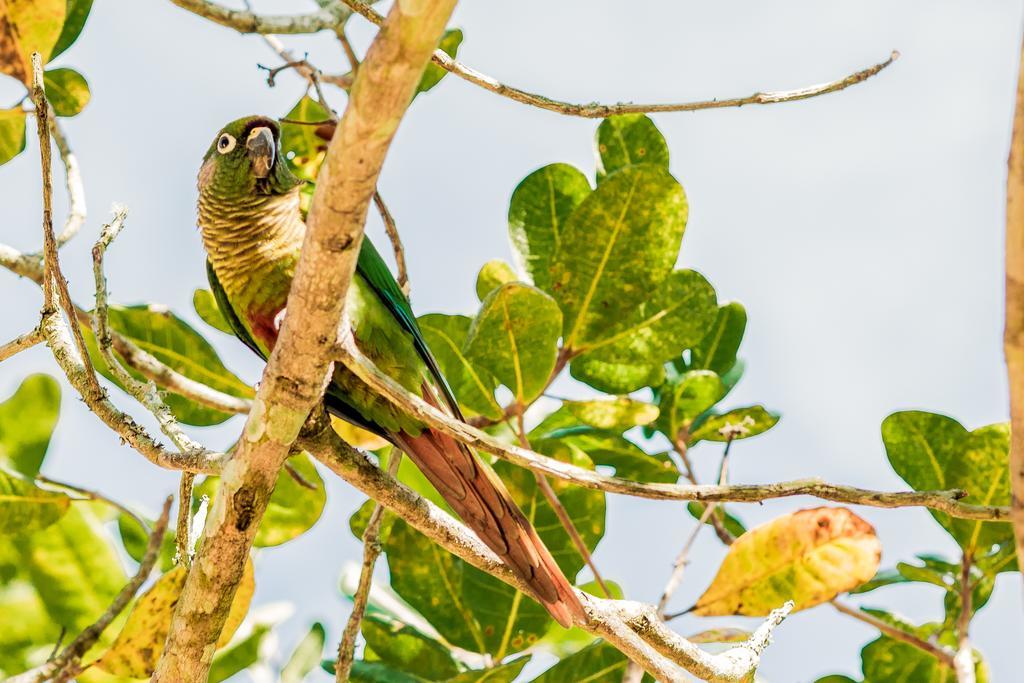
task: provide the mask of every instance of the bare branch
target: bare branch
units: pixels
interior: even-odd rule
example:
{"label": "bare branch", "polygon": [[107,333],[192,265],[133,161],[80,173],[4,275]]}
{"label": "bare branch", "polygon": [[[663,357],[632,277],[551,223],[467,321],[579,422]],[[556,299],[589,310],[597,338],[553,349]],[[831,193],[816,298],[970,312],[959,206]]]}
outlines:
{"label": "bare branch", "polygon": [[[450,73],[487,90],[515,101],[564,115],[586,118],[603,118],[623,114],[680,112],[781,103],[802,100],[840,91],[869,79],[887,67],[899,57],[899,52],[894,50],[886,60],[837,80],[794,90],[758,92],[747,96],[680,103],[650,104],[637,104],[627,103],[607,104],[595,103],[579,104],[560,101],[506,85],[453,59],[439,48],[432,57],[433,62]],[[348,7],[379,27],[384,18],[372,8],[360,0],[342,0]]]}
{"label": "bare branch", "polygon": [[1018,565],[1024,573],[1024,47],[1022,47],[1021,60],[1008,168],[1006,217],[1005,310],[1004,348],[1007,365],[1011,424],[1011,440],[1009,458],[1009,478],[1011,493],[1011,507]]}
{"label": "bare branch", "polygon": [[[372,582],[372,575],[376,561],[382,550],[379,537],[380,528],[385,510],[384,506],[378,503],[374,508],[368,521],[363,536],[363,560],[358,585],[353,598],[353,608],[339,644],[335,674],[337,683],[344,683],[348,681],[354,658],[355,643],[365,611]],[[393,447],[386,471],[390,478],[395,479],[403,456],[402,450]]]}
{"label": "bare branch", "polygon": [[808,495],[837,502],[884,508],[923,506],[942,511],[959,518],[993,521],[1007,520],[1009,513],[1008,507],[974,505],[960,502],[967,494],[960,490],[931,491],[883,492],[829,483],[813,478],[769,484],[727,485],[687,485],[637,482],[584,469],[501,441],[472,426],[450,417],[407,391],[373,364],[355,345],[351,335],[343,330],[339,338],[338,359],[371,388],[408,414],[472,447],[497,456],[520,466],[588,488],[652,499],[667,500],[692,500],[704,502],[759,502],[770,499],[800,495]]}
{"label": "bare branch", "polygon": [[81,658],[98,640],[104,631],[125,608],[144,583],[155,565],[167,526],[172,497],[165,501],[162,513],[149,536],[147,547],[137,572],[118,594],[108,608],[97,621],[84,630],[58,655],[39,667],[7,679],[7,683],[39,683],[56,677],[60,679],[72,677],[81,671],[80,662]]}
{"label": "bare branch", "polygon": [[378,34],[353,84],[345,114],[329,146],[307,220],[307,230],[287,305],[287,312],[238,447],[223,471],[198,552],[174,612],[166,645],[152,680],[156,683],[206,680],[216,641],[222,629],[260,521],[281,468],[310,411],[320,401],[330,373],[335,336],[341,322],[346,293],[356,266],[367,212],[386,153],[428,61],[455,6],[455,0],[423,0],[413,4],[415,13],[408,13],[406,3],[394,4],[384,29]]}
{"label": "bare branch", "polygon": [[[586,624],[576,624],[590,633],[603,637],[659,680],[666,681],[686,680],[679,666],[708,681],[744,681],[757,664],[772,630],[787,612],[774,613],[751,640],[714,656],[669,629],[657,619],[653,606],[634,602],[602,599],[577,591],[589,616]],[[330,429],[328,420],[323,415],[312,430],[301,439],[301,445],[340,477],[391,510],[416,529],[445,549],[481,570],[524,592],[528,587],[466,527],[436,506],[388,476],[366,456],[347,445]]]}
{"label": "bare branch", "polygon": [[240,33],[279,34],[306,34],[333,29],[350,15],[350,10],[340,3],[332,3],[318,11],[301,15],[262,15],[247,11],[229,9],[217,3],[206,0],[171,0],[175,5],[223,26],[234,29]]}
{"label": "bare branch", "polygon": [[0,362],[1,362],[21,352],[30,348],[43,341],[43,336],[39,329],[36,328],[0,346]]}
{"label": "bare branch", "polygon": [[373,198],[385,228],[386,233],[392,245],[397,267],[397,282],[404,295],[409,296],[410,288],[404,250],[396,224],[379,191],[376,191]]}
{"label": "bare branch", "polygon": [[64,245],[78,233],[87,216],[85,192],[82,176],[77,157],[72,150],[58,118],[51,115],[49,119],[50,133],[57,147],[65,169],[65,180],[68,197],[69,207],[68,217],[62,230],[56,237],[56,244],[58,248]]}
{"label": "bare branch", "polygon": [[190,472],[182,472],[179,484],[177,523],[175,531],[176,551],[176,561],[187,567],[191,567],[192,556],[191,513],[191,504],[195,474]]}
{"label": "bare branch", "polygon": [[972,592],[971,577],[972,557],[970,553],[965,551],[962,556],[960,580],[960,611],[957,622],[958,647],[953,659],[953,664],[957,679],[957,683],[975,683],[976,678],[974,656],[969,636],[969,628],[972,616]]}
{"label": "bare branch", "polygon": [[952,649],[929,641],[896,627],[861,610],[846,604],[838,600],[832,600],[831,603],[836,610],[862,622],[874,627],[887,636],[896,640],[906,643],[931,655],[947,666],[952,667],[955,653]]}

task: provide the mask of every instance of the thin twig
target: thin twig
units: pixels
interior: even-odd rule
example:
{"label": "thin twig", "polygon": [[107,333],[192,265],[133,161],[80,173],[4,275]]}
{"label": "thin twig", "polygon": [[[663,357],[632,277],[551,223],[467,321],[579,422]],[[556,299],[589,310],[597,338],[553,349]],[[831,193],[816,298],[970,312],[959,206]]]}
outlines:
{"label": "thin twig", "polygon": [[[887,67],[899,57],[899,52],[894,50],[886,60],[837,80],[794,90],[758,92],[748,96],[681,103],[653,104],[637,104],[627,103],[607,104],[595,103],[579,104],[560,101],[506,85],[459,62],[438,48],[433,55],[433,62],[450,73],[487,90],[515,101],[564,115],[588,118],[603,118],[623,114],[681,112],[797,101],[840,91],[869,79]],[[343,0],[348,7],[379,27],[384,18],[372,8],[359,0]]]}
{"label": "thin twig", "polygon": [[44,341],[44,337],[38,327],[29,332],[21,335],[10,341],[0,346],[0,362],[5,360]]}
{"label": "thin twig", "polygon": [[77,158],[70,146],[69,142],[57,117],[52,115],[52,107],[49,118],[50,133],[57,147],[65,169],[65,181],[69,203],[68,216],[62,230],[56,237],[56,244],[58,248],[70,241],[79,231],[87,216],[86,200],[83,180]]}
{"label": "thin twig", "polygon": [[82,500],[98,501],[110,505],[123,514],[133,519],[144,531],[149,532],[149,525],[146,521],[130,508],[119,502],[97,491],[51,478],[38,472],[33,479],[37,482],[49,486],[55,487],[78,494]]}
{"label": "thin twig", "polygon": [[960,581],[960,612],[958,616],[957,627],[958,644],[957,651],[954,657],[954,668],[957,678],[957,683],[975,683],[976,677],[973,650],[969,637],[969,629],[973,610],[972,603],[973,595],[971,579],[972,555],[965,550],[962,555]]}
{"label": "thin twig", "polygon": [[335,29],[335,33],[349,62],[351,71],[355,73],[358,69],[360,61],[353,48],[347,36],[344,25],[340,25]]}
{"label": "thin twig", "polygon": [[191,504],[195,474],[190,472],[182,472],[180,477],[178,499],[178,507],[177,522],[175,531],[176,551],[175,561],[187,568],[191,566],[192,556],[191,513]]}
{"label": "thin twig", "polygon": [[953,667],[955,653],[950,648],[931,642],[890,624],[861,610],[835,599],[830,602],[836,610],[862,622],[874,627],[887,636],[913,646],[935,657],[941,662],[949,667]]}
{"label": "thin twig", "polygon": [[[354,658],[355,642],[365,611],[372,582],[372,577],[376,561],[382,550],[379,535],[385,509],[383,505],[377,503],[372,512],[363,535],[364,548],[362,565],[358,585],[353,598],[353,607],[339,644],[335,676],[338,683],[344,683],[348,681]],[[403,455],[401,450],[393,447],[387,468],[387,475],[395,480]]]}
{"label": "thin twig", "polygon": [[122,589],[99,619],[80,633],[61,653],[39,667],[7,679],[7,683],[39,683],[53,678],[64,679],[72,677],[81,671],[80,660],[91,647],[97,642],[104,631],[125,608],[145,582],[155,565],[167,526],[170,508],[173,498],[169,497],[164,504],[162,512],[149,536],[147,547],[137,572]]}
{"label": "thin twig", "polygon": [[286,461],[284,465],[284,471],[300,486],[309,490],[317,490],[317,486],[306,479],[302,475],[289,461]]}
{"label": "thin twig", "polygon": [[385,228],[388,237],[392,245],[398,272],[397,281],[402,292],[408,297],[410,292],[410,288],[404,250],[396,224],[379,191],[375,191],[373,199]]}
{"label": "thin twig", "polygon": [[337,359],[379,394],[411,416],[471,447],[497,456],[520,466],[588,488],[652,499],[669,500],[691,500],[703,502],[759,502],[770,499],[799,495],[810,495],[831,501],[885,508],[923,506],[945,512],[959,518],[990,521],[1007,520],[1009,513],[1008,507],[976,505],[960,502],[968,494],[962,490],[883,492],[830,483],[814,478],[768,484],[754,484],[719,486],[635,482],[624,478],[606,475],[557,460],[511,444],[507,444],[472,426],[448,416],[406,390],[369,360],[355,344],[350,331],[342,330],[336,352]]}
{"label": "thin twig", "polygon": [[[65,278],[61,271],[58,252],[58,245],[54,233],[52,215],[52,156],[49,119],[51,109],[45,94],[41,56],[34,51],[31,58],[33,70],[32,98],[34,103],[40,149],[43,191],[43,251],[44,313],[54,310],[54,291],[67,316],[75,345],[87,372],[85,380],[95,393],[102,392],[78,322]],[[55,289],[51,290],[47,283],[52,283]]]}

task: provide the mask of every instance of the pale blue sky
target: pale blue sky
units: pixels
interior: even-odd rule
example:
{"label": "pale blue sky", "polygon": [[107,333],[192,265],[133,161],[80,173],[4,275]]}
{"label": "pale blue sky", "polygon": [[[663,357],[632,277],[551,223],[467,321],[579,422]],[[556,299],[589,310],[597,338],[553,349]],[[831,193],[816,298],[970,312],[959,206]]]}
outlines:
{"label": "pale blue sky", "polygon": [[[722,298],[744,302],[751,318],[741,353],[749,368],[731,403],[762,402],[784,415],[775,430],[734,448],[733,480],[747,483],[813,476],[876,488],[901,488],[885,459],[878,430],[883,417],[896,409],[919,408],[949,414],[972,428],[1008,417],[1001,343],[1004,176],[1021,25],[1020,1],[684,2],[577,0],[493,3],[465,0],[453,20],[467,34],[459,58],[481,71],[528,89],[572,101],[667,101],[745,95],[759,89],[787,89],[837,78],[900,50],[904,57],[876,79],[835,95],[795,104],[656,116],[672,152],[672,171],[687,190],[692,211],[680,261],[708,276]],[[85,174],[90,215],[82,234],[63,255],[75,297],[84,304],[91,295],[88,251],[113,201],[130,206],[129,226],[108,257],[113,300],[162,302],[192,321],[191,293],[204,283],[203,257],[194,219],[195,175],[200,157],[222,123],[248,113],[284,114],[305,89],[296,77],[283,74],[270,90],[255,65],[277,61],[261,41],[205,22],[162,0],[98,0],[81,39],[57,63],[79,69],[92,85],[93,101],[67,128]],[[490,257],[510,258],[505,214],[511,190],[528,172],[549,162],[569,161],[591,174],[594,123],[535,110],[448,78],[438,89],[417,100],[396,139],[380,183],[406,241],[416,311],[473,312],[476,269]],[[329,508],[311,534],[262,554],[256,603],[291,599],[299,611],[282,633],[290,642],[313,617],[329,622],[332,643],[349,608],[335,589],[339,567],[360,554],[346,519],[363,498],[344,483],[331,481]],[[123,446],[67,391],[46,471],[153,509],[175,486],[175,475],[157,469]],[[655,600],[692,522],[678,504],[611,497],[607,534],[594,557],[606,576],[622,583],[631,599]],[[824,607],[788,619],[764,659],[761,674],[774,683],[804,682],[828,672],[859,672],[859,648],[876,633]],[[1013,680],[1022,630],[1020,577],[1004,574],[972,632],[997,681]],[[30,142],[29,153],[0,168],[0,241],[31,249],[39,245],[37,152]],[[954,545],[924,511],[857,510],[881,535],[886,566],[928,550],[954,556]],[[941,617],[941,596],[935,587],[895,587],[869,595],[863,603],[894,608],[918,622]],[[5,309],[3,339],[32,328],[40,303],[37,287],[0,273]],[[704,590],[724,552],[712,535],[702,535],[675,605],[683,608]],[[1,366],[0,395],[8,395],[27,372],[57,372],[45,349],[37,348]],[[283,39],[326,70],[344,71],[343,56],[329,35]],[[253,382],[260,369],[244,346],[210,333],[227,364]],[[810,499],[791,499],[737,509],[749,524],[817,503]],[[751,625],[752,620],[684,618],[676,624],[686,634],[716,623]],[[216,447],[229,443],[240,422],[194,434]],[[305,11],[313,2],[257,2],[264,11]],[[373,35],[366,23],[355,17],[350,33],[361,50]],[[0,83],[0,101],[16,100],[15,87]],[[583,394],[585,389],[566,381],[558,392]],[[120,394],[120,405],[143,413]]]}

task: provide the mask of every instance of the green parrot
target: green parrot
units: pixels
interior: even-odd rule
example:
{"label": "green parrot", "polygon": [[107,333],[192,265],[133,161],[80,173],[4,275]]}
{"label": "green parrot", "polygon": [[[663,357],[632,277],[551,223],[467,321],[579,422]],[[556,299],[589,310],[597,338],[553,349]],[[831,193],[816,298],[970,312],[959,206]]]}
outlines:
{"label": "green parrot", "polygon": [[[276,341],[306,229],[299,202],[300,181],[291,172],[281,154],[279,125],[266,117],[252,116],[232,121],[219,132],[206,153],[198,177],[198,221],[208,258],[206,271],[219,308],[237,337],[266,360]],[[564,627],[586,619],[581,603],[549,552],[495,473],[463,444],[405,415],[338,363],[324,397],[325,408],[334,415],[385,438],[406,453],[462,519],[529,586],[534,597]],[[355,275],[347,293],[346,310],[355,340],[362,352],[406,389],[457,418],[463,419],[456,401],[420,331],[409,302],[370,240],[364,237]]]}

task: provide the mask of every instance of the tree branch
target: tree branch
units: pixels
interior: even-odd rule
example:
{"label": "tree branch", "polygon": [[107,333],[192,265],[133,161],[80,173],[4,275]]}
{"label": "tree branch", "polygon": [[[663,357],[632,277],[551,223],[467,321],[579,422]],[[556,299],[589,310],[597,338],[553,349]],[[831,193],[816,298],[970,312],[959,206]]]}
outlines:
{"label": "tree branch", "polygon": [[162,513],[150,534],[145,553],[136,574],[122,589],[108,608],[97,621],[84,630],[58,655],[39,667],[7,679],[5,683],[38,683],[54,678],[72,677],[81,671],[80,662],[83,655],[94,645],[105,630],[125,608],[144,583],[155,565],[167,526],[172,497],[165,501]]}
{"label": "tree branch", "polygon": [[[353,608],[339,644],[335,675],[337,683],[344,683],[348,681],[354,658],[355,643],[365,611],[372,582],[372,575],[376,561],[382,550],[379,538],[379,533],[385,510],[384,506],[378,503],[374,508],[368,521],[363,536],[363,560],[358,583],[353,599]],[[403,454],[401,450],[393,447],[387,467],[387,473],[390,478],[396,479]]]}
{"label": "tree branch", "polygon": [[1005,310],[1004,350],[1007,364],[1011,423],[1011,441],[1009,457],[1009,478],[1011,493],[1011,514],[1015,537],[1018,565],[1024,573],[1024,46],[1022,51],[1008,168],[1006,217]]}
{"label": "tree branch", "polygon": [[51,136],[57,147],[65,169],[65,181],[69,205],[68,215],[63,228],[56,238],[56,247],[61,247],[76,235],[86,220],[87,212],[84,186],[78,161],[56,116],[49,116],[49,128]]}
{"label": "tree branch", "polygon": [[931,655],[947,666],[953,668],[955,651],[947,647],[929,641],[896,627],[861,610],[846,604],[838,600],[832,600],[831,604],[838,611],[873,627],[885,635],[896,640],[906,643]]}
{"label": "tree branch", "polygon": [[[577,591],[589,617],[586,624],[576,624],[590,633],[604,638],[662,682],[686,680],[679,666],[707,681],[744,681],[757,664],[772,631],[789,610],[774,613],[748,642],[716,655],[710,654],[669,629],[657,619],[653,606],[634,602],[602,599]],[[481,570],[525,593],[528,587],[466,527],[436,506],[387,475],[366,456],[347,445],[330,428],[326,416],[321,416],[310,431],[303,434],[300,444],[336,474],[395,513],[412,526],[445,549]]]}
{"label": "tree branch", "polygon": [[972,557],[970,553],[965,551],[962,556],[960,582],[960,611],[957,622],[957,628],[958,644],[956,653],[953,658],[953,666],[956,673],[957,683],[975,683],[976,677],[973,650],[969,637],[969,628],[972,616],[972,594],[971,575]]}
{"label": "tree branch", "polygon": [[[869,79],[887,67],[899,57],[899,52],[894,50],[886,60],[837,80],[794,90],[757,92],[750,96],[679,103],[651,104],[636,104],[628,103],[606,104],[596,103],[578,104],[556,100],[506,85],[455,60],[441,50],[436,50],[431,58],[434,63],[456,76],[486,90],[518,102],[563,115],[587,118],[603,118],[623,114],[679,112],[780,103],[802,100],[840,91]],[[342,0],[350,9],[376,25],[381,26],[383,17],[372,8],[360,0]]]}
{"label": "tree branch", "polygon": [[247,11],[230,9],[209,0],[171,0],[175,5],[223,26],[234,29],[240,33],[281,34],[305,34],[314,33],[324,30],[333,30],[336,25],[344,21],[350,14],[350,10],[340,3],[334,3],[318,11],[302,15],[262,15]]}
{"label": "tree branch", "polygon": [[311,409],[320,401],[330,374],[333,347],[361,243],[366,214],[388,148],[455,4],[455,0],[425,0],[415,3],[395,3],[386,24],[375,39],[350,91],[348,106],[327,151],[308,217],[305,239],[288,300],[287,312],[237,449],[223,471],[200,546],[174,612],[166,645],[153,677],[155,683],[204,680],[257,529],[281,468]]}
{"label": "tree branch", "polygon": [[407,391],[373,364],[355,345],[351,335],[343,330],[339,337],[337,359],[375,391],[408,414],[472,447],[497,456],[520,466],[588,488],[652,499],[667,500],[691,500],[705,502],[759,502],[774,498],[807,495],[838,502],[884,508],[923,506],[945,512],[959,518],[1004,522],[1010,514],[1007,507],[974,505],[960,502],[968,494],[959,490],[933,491],[883,492],[829,483],[813,478],[771,484],[718,486],[714,485],[687,485],[637,482],[596,472],[556,460],[517,446],[505,443],[474,427],[448,416]]}
{"label": "tree branch", "polygon": [[0,362],[1,362],[21,352],[30,348],[43,341],[43,336],[38,327],[29,332],[21,335],[10,341],[0,346]]}

